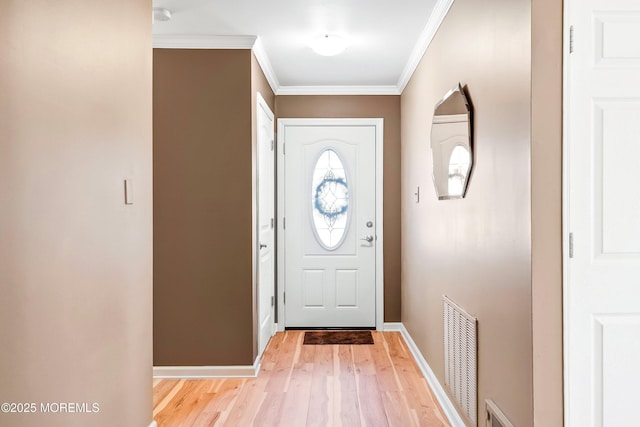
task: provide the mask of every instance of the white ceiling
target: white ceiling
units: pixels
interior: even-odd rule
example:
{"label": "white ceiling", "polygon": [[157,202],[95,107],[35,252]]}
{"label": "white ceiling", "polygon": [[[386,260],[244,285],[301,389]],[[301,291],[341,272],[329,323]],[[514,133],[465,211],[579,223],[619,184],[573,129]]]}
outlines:
{"label": "white ceiling", "polygon": [[[154,7],[163,7],[171,10],[173,15],[171,21],[154,23],[154,47],[204,48],[253,48],[274,91],[280,94],[297,93],[400,93],[432,38],[453,0],[153,0]],[[346,51],[336,57],[324,57],[316,54],[308,46],[309,40],[327,33],[340,35],[350,43]]]}

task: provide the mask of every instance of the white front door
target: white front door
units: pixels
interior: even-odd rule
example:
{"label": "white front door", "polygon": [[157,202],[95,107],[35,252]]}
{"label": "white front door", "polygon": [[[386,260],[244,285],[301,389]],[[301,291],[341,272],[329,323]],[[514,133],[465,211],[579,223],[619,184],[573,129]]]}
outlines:
{"label": "white front door", "polygon": [[274,133],[274,116],[261,96],[258,96],[257,109],[257,159],[258,229],[258,245],[257,249],[258,265],[258,337],[258,355],[262,354],[275,330],[274,316],[275,286],[275,230],[274,226],[275,214],[275,190]]}
{"label": "white front door", "polygon": [[567,32],[573,26],[573,53],[569,53],[568,41],[565,52],[566,63],[565,108],[566,131],[565,140],[565,229],[567,246],[565,252],[565,414],[567,427],[624,427],[639,424],[637,411],[640,406],[640,232],[640,0],[568,0],[566,4],[565,24]]}
{"label": "white front door", "polygon": [[378,131],[375,125],[344,125],[323,121],[289,119],[282,122],[279,131],[284,146],[284,247],[285,323],[287,327],[376,327],[376,251],[381,251],[377,238],[376,195],[376,146]]}

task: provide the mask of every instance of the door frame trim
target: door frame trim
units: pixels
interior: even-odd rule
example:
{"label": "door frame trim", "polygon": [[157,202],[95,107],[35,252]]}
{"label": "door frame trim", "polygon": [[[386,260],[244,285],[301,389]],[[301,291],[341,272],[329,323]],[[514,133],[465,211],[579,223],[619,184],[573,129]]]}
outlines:
{"label": "door frame trim", "polygon": [[284,276],[285,268],[284,236],[283,227],[284,199],[284,164],[285,160],[284,147],[285,127],[293,126],[374,126],[376,138],[375,145],[375,162],[376,180],[375,185],[376,225],[375,230],[377,239],[375,263],[375,290],[376,294],[375,303],[375,322],[376,330],[383,330],[384,322],[384,238],[383,215],[383,153],[384,143],[383,138],[384,118],[323,118],[319,119],[305,118],[277,118],[277,151],[276,155],[277,161],[276,169],[277,185],[277,258],[277,331],[283,331],[286,325],[284,305],[284,298],[285,280]]}

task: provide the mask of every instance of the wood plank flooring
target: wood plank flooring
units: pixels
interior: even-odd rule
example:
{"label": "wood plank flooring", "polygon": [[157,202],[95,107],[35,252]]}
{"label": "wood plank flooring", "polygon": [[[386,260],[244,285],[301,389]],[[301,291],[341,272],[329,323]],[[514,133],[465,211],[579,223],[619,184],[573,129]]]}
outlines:
{"label": "wood plank flooring", "polygon": [[302,345],[304,331],[287,331],[274,335],[263,356],[258,378],[199,380],[154,380],[153,391],[154,418],[160,427],[187,426],[263,426],[267,427],[278,426],[294,427],[311,426],[417,426],[442,427],[449,425],[399,332],[372,332],[375,345]]}

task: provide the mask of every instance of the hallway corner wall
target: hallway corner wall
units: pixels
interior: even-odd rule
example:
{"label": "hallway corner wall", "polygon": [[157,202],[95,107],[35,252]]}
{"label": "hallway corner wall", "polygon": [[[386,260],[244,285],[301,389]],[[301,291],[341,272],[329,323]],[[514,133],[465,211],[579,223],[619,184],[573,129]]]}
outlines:
{"label": "hallway corner wall", "polygon": [[563,0],[537,0],[532,2],[532,161],[532,282],[533,378],[534,426],[562,427],[564,423],[563,390],[563,297],[562,204],[563,72]]}
{"label": "hallway corner wall", "polygon": [[[148,426],[152,421],[152,55],[151,0],[74,1],[5,0],[0,15],[0,38],[3,42],[0,69],[0,402],[14,402],[16,413],[0,413],[0,425],[16,427],[41,426],[58,427],[81,426]],[[132,204],[125,204],[125,180],[131,181],[134,190]]]}

